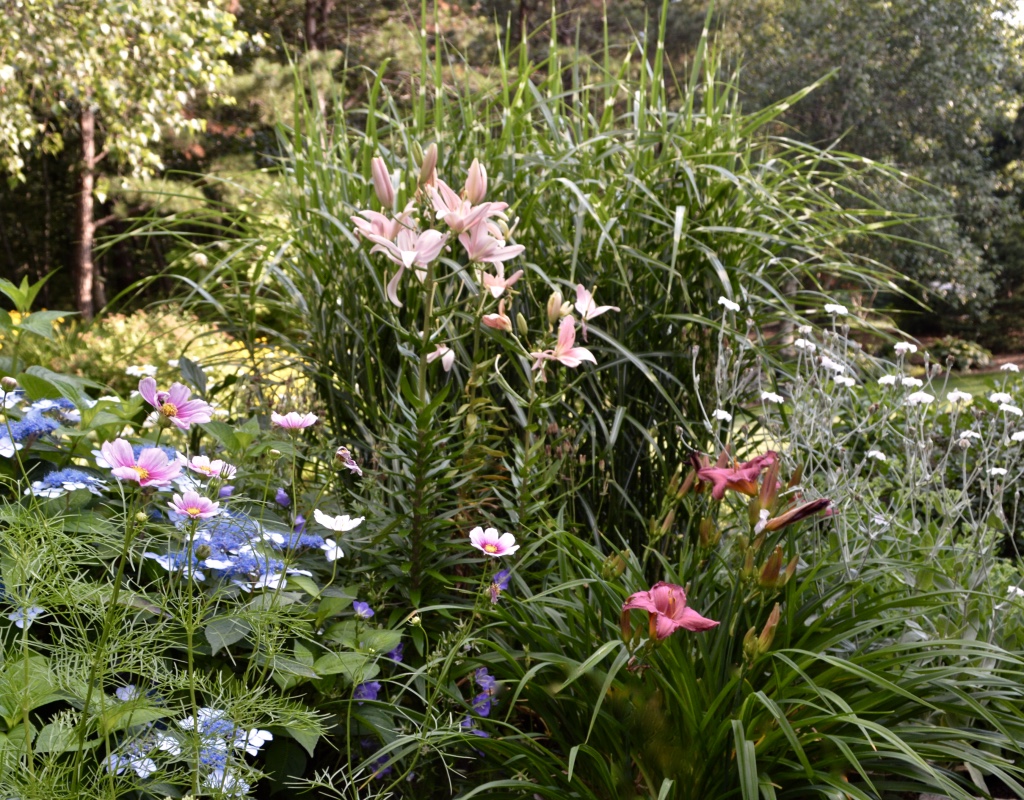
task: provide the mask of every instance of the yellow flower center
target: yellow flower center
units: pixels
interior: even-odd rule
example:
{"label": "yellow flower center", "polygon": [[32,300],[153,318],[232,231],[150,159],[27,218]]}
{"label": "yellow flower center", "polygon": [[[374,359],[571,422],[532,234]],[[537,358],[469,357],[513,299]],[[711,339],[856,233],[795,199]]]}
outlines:
{"label": "yellow flower center", "polygon": [[173,404],[169,402],[165,402],[160,408],[160,413],[168,417],[176,417],[178,413],[177,407]]}
{"label": "yellow flower center", "polygon": [[149,476],[149,472],[146,469],[136,465],[131,468],[137,473],[140,482],[147,480]]}
{"label": "yellow flower center", "polygon": [[498,549],[497,545],[490,543],[484,545],[484,551],[488,553],[497,553]]}
{"label": "yellow flower center", "polygon": [[185,513],[189,516],[193,517],[197,517],[203,512],[200,508],[196,506],[190,506],[185,509]]}

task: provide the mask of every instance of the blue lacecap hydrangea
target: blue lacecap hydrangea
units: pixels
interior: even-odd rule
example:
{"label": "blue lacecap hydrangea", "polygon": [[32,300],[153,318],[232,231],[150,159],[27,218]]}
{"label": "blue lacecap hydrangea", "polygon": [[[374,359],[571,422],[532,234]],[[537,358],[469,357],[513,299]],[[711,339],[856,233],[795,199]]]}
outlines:
{"label": "blue lacecap hydrangea", "polygon": [[44,488],[61,488],[66,483],[82,483],[89,484],[100,483],[99,479],[81,470],[73,468],[66,468],[64,469],[51,471],[41,478],[40,482]]}
{"label": "blue lacecap hydrangea", "polygon": [[61,425],[58,421],[45,415],[38,411],[32,410],[20,420],[11,422],[0,428],[0,435],[7,434],[11,440],[19,442],[30,438],[37,438],[53,432]]}

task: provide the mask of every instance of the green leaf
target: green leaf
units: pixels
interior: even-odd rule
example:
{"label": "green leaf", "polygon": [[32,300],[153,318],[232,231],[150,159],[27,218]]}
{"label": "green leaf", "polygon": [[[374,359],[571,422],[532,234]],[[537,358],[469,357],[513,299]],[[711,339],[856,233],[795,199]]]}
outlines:
{"label": "green leaf", "polygon": [[311,757],[313,756],[315,747],[320,737],[318,733],[296,728],[292,728],[285,726],[284,729],[292,738],[302,746]]}
{"label": "green leaf", "polygon": [[55,338],[53,323],[57,320],[71,315],[73,312],[53,311],[38,311],[23,317],[19,323],[18,328],[50,340]]}
{"label": "green leaf", "polygon": [[25,293],[23,292],[10,281],[6,279],[0,278],[0,292],[8,297],[20,313],[26,313],[28,309],[26,306],[27,299]]}
{"label": "green leaf", "polygon": [[116,705],[108,710],[99,718],[99,725],[101,733],[105,735],[112,732],[134,726],[141,725],[165,718],[171,714],[168,710],[155,707],[149,707],[145,706],[137,707],[130,703]]}
{"label": "green leaf", "polygon": [[380,670],[374,662],[373,657],[363,653],[355,652],[333,652],[320,657],[314,665],[315,672],[324,676],[328,675],[341,674],[354,684],[361,683],[370,680],[378,674]]}
{"label": "green leaf", "polygon": [[731,723],[733,731],[736,754],[736,760],[741,791],[743,800],[758,800],[758,779],[756,761],[755,746],[753,742],[746,739],[742,721],[734,719]]}
{"label": "green leaf", "polygon": [[182,355],[179,360],[179,367],[184,379],[194,387],[200,396],[205,396],[207,388],[207,376],[205,372],[197,363]]}
{"label": "green leaf", "polygon": [[211,647],[214,655],[220,650],[244,639],[251,632],[251,627],[247,622],[237,617],[230,616],[217,618],[208,623],[204,630],[204,634]]}
{"label": "green leaf", "polygon": [[313,580],[307,576],[299,575],[288,575],[287,580],[289,588],[298,587],[311,596],[315,598],[319,596],[321,590]]}
{"label": "green leaf", "polygon": [[211,421],[211,422],[199,424],[201,428],[212,436],[228,450],[233,451],[239,450],[241,446],[232,426],[226,423],[218,421]]}
{"label": "green leaf", "polygon": [[44,379],[28,373],[22,373],[16,376],[19,385],[31,400],[48,399],[56,399],[62,396],[60,390],[50,382]]}

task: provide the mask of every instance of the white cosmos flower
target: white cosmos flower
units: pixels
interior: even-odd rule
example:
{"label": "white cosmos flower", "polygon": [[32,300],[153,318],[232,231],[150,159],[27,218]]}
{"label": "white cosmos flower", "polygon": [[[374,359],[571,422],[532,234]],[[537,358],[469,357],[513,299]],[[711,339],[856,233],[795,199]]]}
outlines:
{"label": "white cosmos flower", "polygon": [[1010,394],[1003,392],[994,392],[989,395],[989,400],[994,403],[1011,403],[1013,398]]}
{"label": "white cosmos flower", "polygon": [[711,416],[715,419],[723,421],[728,422],[732,421],[733,417],[730,413],[722,409],[716,409],[712,412]]}
{"label": "white cosmos flower", "polygon": [[845,315],[850,314],[846,306],[840,304],[830,303],[824,305],[824,311],[829,314],[836,315]]}
{"label": "white cosmos flower", "polygon": [[1001,371],[1019,373],[1020,370],[1017,364],[1011,363],[1007,363],[1000,366]]}
{"label": "white cosmos flower", "polygon": [[314,509],[314,518],[319,524],[335,532],[346,532],[355,528],[363,522],[365,517],[352,518],[348,515],[342,515],[333,517],[328,515],[318,509]]}
{"label": "white cosmos flower", "polygon": [[911,353],[912,354],[917,352],[917,346],[908,342],[899,342],[894,345],[894,349],[896,353],[901,354]]}
{"label": "white cosmos flower", "polygon": [[127,367],[125,371],[127,375],[135,377],[151,377],[156,375],[157,367],[150,364],[145,364],[141,365],[132,365]]}
{"label": "white cosmos flower", "polygon": [[761,396],[761,400],[764,401],[779,404],[783,403],[784,399],[781,395],[768,391],[762,391]]}
{"label": "white cosmos flower", "polygon": [[917,378],[906,376],[901,376],[900,381],[901,385],[915,388],[919,388],[923,386],[923,381]]}
{"label": "white cosmos flower", "polygon": [[935,400],[934,396],[926,392],[921,391],[912,393],[906,397],[906,402],[908,405],[915,406],[920,404],[924,405],[929,404]]}
{"label": "white cosmos flower", "polygon": [[721,295],[718,300],[718,304],[724,306],[727,310],[735,312],[739,312],[741,310],[741,306],[737,303]]}
{"label": "white cosmos flower", "polygon": [[951,403],[970,402],[973,398],[972,394],[958,390],[954,390],[947,394],[947,400]]}
{"label": "white cosmos flower", "polygon": [[994,476],[1005,476],[1007,473],[1007,469],[998,467],[993,467],[988,470],[988,474]]}
{"label": "white cosmos flower", "polygon": [[878,383],[881,385],[885,385],[890,386],[895,384],[897,380],[897,376],[893,375],[886,375],[878,379]]}
{"label": "white cosmos flower", "polygon": [[1019,416],[1024,416],[1024,411],[1017,406],[1013,405],[1009,403],[1000,403],[999,410]]}
{"label": "white cosmos flower", "polygon": [[878,450],[870,450],[866,453],[866,457],[876,459],[882,461],[886,461],[887,459],[884,453]]}

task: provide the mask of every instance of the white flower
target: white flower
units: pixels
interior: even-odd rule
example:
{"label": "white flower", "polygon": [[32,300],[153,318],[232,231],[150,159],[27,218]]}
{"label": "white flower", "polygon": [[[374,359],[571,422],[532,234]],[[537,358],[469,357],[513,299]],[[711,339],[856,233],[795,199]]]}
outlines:
{"label": "white flower", "polygon": [[739,312],[741,310],[741,306],[733,301],[721,295],[718,300],[718,304],[724,306],[727,310],[735,312]]}
{"label": "white flower", "polygon": [[816,345],[803,338],[799,338],[794,341],[794,346],[802,350],[806,350],[809,352],[814,352],[816,349]]}
{"label": "white flower", "polygon": [[168,366],[169,366],[173,368],[178,368],[179,364],[179,360],[177,359],[169,359],[167,362]]}
{"label": "white flower", "polygon": [[935,397],[928,393],[922,391],[912,393],[906,397],[906,404],[913,406],[921,404],[928,404],[934,401]]}
{"label": "white flower", "polygon": [[901,354],[911,353],[912,354],[917,352],[917,346],[908,342],[899,342],[894,345],[894,349],[896,353]]}
{"label": "white flower", "polygon": [[761,509],[759,513],[759,520],[756,524],[753,531],[755,535],[759,534],[764,530],[771,515],[768,509]]}
{"label": "white flower", "polygon": [[[245,739],[244,748],[249,755],[255,756],[265,743],[273,739],[273,734],[268,731],[260,729],[251,729],[248,733]],[[242,743],[236,741],[236,746]]]}
{"label": "white flower", "polygon": [[440,357],[442,365],[445,372],[449,372],[454,364],[456,356],[455,352],[446,345],[438,344],[433,352],[429,353],[426,357],[427,363],[432,363]]}
{"label": "white flower", "polygon": [[947,400],[951,403],[970,402],[973,398],[972,394],[958,390],[954,390],[947,394]]}
{"label": "white flower", "polygon": [[1020,442],[1024,441],[1024,431],[1018,431],[1011,435],[1011,440],[1015,442]]}
{"label": "white flower", "polygon": [[1019,368],[1016,364],[1010,363],[1005,363],[1000,368],[1001,370],[1007,372],[1019,373]]}
{"label": "white flower", "polygon": [[1012,403],[1013,398],[1010,394],[1003,392],[995,392],[990,394],[988,399],[993,403]]}
{"label": "white flower", "polygon": [[1019,416],[1024,416],[1024,411],[1020,408],[1014,405],[1007,403],[1003,403],[999,405],[999,410]]}
{"label": "white flower", "polygon": [[900,381],[901,385],[915,388],[919,388],[923,386],[923,381],[917,378],[906,376],[901,376]]}
{"label": "white flower", "polygon": [[821,358],[821,366],[837,373],[841,373],[845,372],[846,368],[845,366],[834,361],[827,356],[823,355]]}
{"label": "white flower", "polygon": [[802,325],[797,328],[799,334],[806,336],[812,334],[812,326],[808,325]]}
{"label": "white flower", "polygon": [[728,412],[722,409],[715,409],[711,415],[714,419],[721,420],[727,422],[732,421],[732,415]]}
{"label": "white flower", "polygon": [[970,430],[966,430],[959,434],[960,438],[965,439],[982,439],[982,435],[976,431]]}
{"label": "white flower", "polygon": [[326,552],[325,553],[327,560],[332,562],[344,556],[344,554],[340,546],[333,539],[325,539],[323,544],[319,547]]}
{"label": "white flower", "polygon": [[127,367],[125,371],[127,375],[135,377],[152,377],[156,375],[157,370],[156,366],[149,364],[144,364],[142,365],[132,365]]}
{"label": "white flower", "polygon": [[1008,596],[1015,598],[1024,598],[1024,589],[1018,586],[1009,586],[1008,589]]}
{"label": "white flower", "polygon": [[833,379],[836,384],[851,388],[855,386],[856,382],[854,378],[847,376],[843,376],[839,375]]}
{"label": "white flower", "polygon": [[38,606],[29,606],[29,607],[16,610],[6,616],[11,621],[20,629],[25,629],[31,626],[34,620],[45,613],[45,609]]}
{"label": "white flower", "polygon": [[335,532],[346,532],[353,529],[359,525],[364,521],[365,517],[352,518],[347,515],[342,515],[334,517],[325,514],[318,509],[314,509],[314,517],[317,522],[323,526]]}
{"label": "white flower", "polygon": [[830,303],[824,305],[824,311],[829,314],[836,315],[845,315],[850,314],[846,306],[840,304]]}
{"label": "white flower", "polygon": [[761,396],[761,400],[764,401],[779,404],[783,403],[784,399],[781,395],[768,391],[762,391]]}
{"label": "white flower", "polygon": [[895,385],[897,380],[897,376],[893,375],[886,375],[878,379],[878,383],[881,385]]}
{"label": "white flower", "polygon": [[870,450],[866,453],[866,457],[876,459],[882,461],[886,461],[887,459],[884,453],[878,450]]}
{"label": "white flower", "polygon": [[1005,476],[1007,473],[1007,469],[998,467],[993,467],[988,470],[988,474],[994,476]]}
{"label": "white flower", "polygon": [[143,697],[144,694],[138,686],[131,684],[120,687],[115,690],[115,695],[120,702],[128,702]]}

